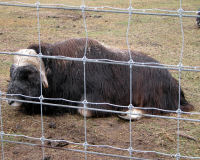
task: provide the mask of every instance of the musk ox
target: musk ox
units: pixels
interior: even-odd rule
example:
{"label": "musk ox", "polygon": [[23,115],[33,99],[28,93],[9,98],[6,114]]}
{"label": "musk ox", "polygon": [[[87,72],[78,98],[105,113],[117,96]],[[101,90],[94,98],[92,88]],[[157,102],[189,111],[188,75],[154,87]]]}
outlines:
{"label": "musk ox", "polygon": [[[200,17],[197,17],[196,20],[197,25],[200,29]],[[200,16],[200,10],[199,8],[197,15]]]}
{"label": "musk ox", "polygon": [[[76,101],[84,101],[84,71],[83,62],[71,61],[46,58],[42,58],[41,66],[38,57],[24,57],[17,55],[14,58],[14,63],[11,67],[10,72],[10,80],[7,93],[10,94],[17,94],[13,98],[7,102],[12,106],[18,106],[28,113],[36,113],[40,111],[40,106],[35,104],[17,102],[16,100],[30,100],[29,96],[40,97],[40,76],[41,74],[43,96],[49,98],[61,98]],[[109,105],[103,104],[100,105],[88,103],[86,107],[91,108],[122,111],[126,114],[118,115],[122,118],[127,119],[140,119],[144,113],[155,114],[162,113],[162,111],[155,110],[152,107],[167,110],[177,110],[179,101],[179,89],[177,80],[165,69],[151,68],[137,66],[133,66],[132,71],[132,104],[136,107],[150,107],[152,109],[125,108],[121,108]],[[129,106],[130,102],[130,66],[112,64],[94,63],[86,62],[86,97],[88,102],[103,102],[125,106]],[[80,39],[71,39],[53,44],[41,44],[41,51],[43,55],[52,56],[65,56],[69,57],[82,58],[84,55],[86,41],[85,37]],[[89,38],[86,52],[89,59],[107,59],[119,61],[129,61],[129,55],[127,50],[120,50],[107,47],[97,41]],[[111,113],[101,111],[85,110],[82,109],[83,103],[78,104],[81,109],[69,109],[65,108],[65,110],[72,112],[77,112],[88,117],[110,115]],[[131,51],[132,58],[136,62],[159,62],[141,52]],[[180,103],[182,111],[191,111],[193,107],[185,98],[182,90],[181,89],[180,99]],[[39,46],[34,44],[29,46],[27,49],[19,50],[19,53],[35,55],[39,53]],[[58,107],[52,107],[43,105],[43,111],[47,113],[49,112],[64,111]],[[72,102],[60,101],[61,100],[54,101],[44,100],[44,102],[58,103],[61,104],[76,105]],[[11,98],[9,94],[7,98]],[[20,95],[19,94],[25,95],[25,97]]]}

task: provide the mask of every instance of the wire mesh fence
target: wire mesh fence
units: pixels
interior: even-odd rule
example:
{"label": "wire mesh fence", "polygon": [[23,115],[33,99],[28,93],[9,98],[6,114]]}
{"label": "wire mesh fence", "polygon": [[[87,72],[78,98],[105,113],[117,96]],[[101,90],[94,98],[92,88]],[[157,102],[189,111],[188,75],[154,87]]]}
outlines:
{"label": "wire mesh fence", "polygon": [[[180,152],[180,121],[200,122],[200,119],[186,118],[181,116],[182,114],[191,115],[200,115],[200,112],[185,112],[181,110],[180,100],[181,92],[181,78],[182,72],[200,72],[200,66],[187,66],[183,65],[184,46],[185,42],[183,24],[183,18],[197,17],[198,11],[185,11],[182,7],[182,0],[179,1],[179,10],[150,9],[134,9],[134,7],[131,0],[129,2],[129,8],[118,8],[107,6],[87,7],[85,1],[82,0],[80,6],[73,6],[61,4],[43,4],[38,1],[34,4],[25,3],[17,1],[0,2],[0,6],[34,8],[37,13],[37,27],[39,50],[39,55],[26,55],[15,52],[0,52],[1,55],[15,55],[35,57],[40,58],[40,72],[42,66],[41,62],[43,58],[68,61],[81,62],[83,65],[84,87],[83,100],[77,101],[61,98],[49,98],[43,96],[41,71],[40,74],[40,97],[32,97],[20,94],[20,96],[29,98],[32,100],[18,100],[10,98],[6,98],[6,95],[12,96],[16,96],[16,94],[6,94],[0,90],[0,108],[1,130],[1,156],[3,160],[5,159],[5,143],[23,144],[26,145],[40,147],[42,150],[42,159],[45,159],[45,149],[48,148],[78,152],[83,153],[86,160],[89,154],[99,155],[104,157],[108,157],[130,159],[146,159],[144,158],[139,158],[134,156],[134,153],[152,153],[158,155],[176,159],[200,159],[200,155],[195,157],[183,155]],[[94,108],[89,108],[86,106],[91,104],[96,105],[108,105],[114,107],[132,109],[132,108],[144,110],[150,109],[152,110],[156,110],[168,113],[173,113],[177,116],[143,114],[141,116],[176,120],[177,124],[176,153],[172,154],[152,150],[138,150],[133,148],[133,141],[132,137],[134,130],[132,127],[132,119],[129,120],[129,148],[123,148],[110,145],[100,145],[102,144],[95,145],[88,142],[87,118],[84,114],[84,142],[82,143],[65,140],[53,139],[45,137],[43,114],[43,105],[52,106],[52,107],[57,106],[65,108],[71,108],[80,109],[83,107],[68,105],[43,102],[46,100],[53,101],[64,101],[83,105],[84,111],[88,110],[101,111],[117,114],[122,114],[125,112],[119,111],[109,110]],[[178,17],[180,22],[181,44],[179,59],[179,63],[176,65],[155,63],[155,62],[148,63],[142,62],[135,62],[131,54],[131,48],[129,40],[131,17],[136,14],[143,15]],[[86,41],[84,53],[82,58],[78,58],[62,56],[48,56],[42,54],[40,32],[41,28],[40,23],[40,9],[67,10],[80,11],[82,15],[82,22],[84,29]],[[129,61],[117,61],[109,59],[91,59],[87,57],[88,39],[88,32],[86,16],[86,12],[99,12],[117,14],[128,14],[126,34],[126,41],[129,57]],[[133,67],[144,67],[174,70],[178,72],[179,100],[178,108],[176,111],[161,109],[154,107],[144,107],[134,106],[132,103],[132,85],[132,77],[133,79],[132,71]],[[86,63],[112,64],[117,65],[129,66],[130,76],[129,93],[130,91],[130,105],[125,106],[103,102],[104,103],[91,102],[87,99],[86,68]],[[4,124],[2,114],[2,101],[7,101],[10,100],[14,100],[18,102],[32,103],[40,105],[41,113],[41,137],[33,137],[21,134],[12,134],[4,132]],[[46,141],[51,142],[65,142],[72,145],[83,146],[84,150],[78,149],[64,148],[44,145]],[[99,152],[88,149],[89,147],[96,148],[105,148],[123,151],[129,153],[126,156],[122,155]],[[9,140],[4,137],[13,137],[22,138],[39,141],[42,144],[10,140]],[[40,101],[33,101],[38,99]]]}

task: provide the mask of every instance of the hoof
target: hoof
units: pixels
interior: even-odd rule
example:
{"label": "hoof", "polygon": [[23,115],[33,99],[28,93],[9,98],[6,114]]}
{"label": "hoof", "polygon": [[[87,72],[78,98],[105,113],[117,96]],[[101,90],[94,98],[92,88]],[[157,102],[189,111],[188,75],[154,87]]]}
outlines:
{"label": "hoof", "polygon": [[123,114],[118,115],[118,117],[124,120],[131,120],[129,119],[134,120],[138,120],[142,118],[143,111],[138,109],[131,109],[133,110],[129,110],[127,111]]}
{"label": "hoof", "polygon": [[78,112],[78,113],[84,117],[88,117],[86,118],[92,117],[92,112],[91,111],[86,109],[87,110],[81,109],[79,107]]}

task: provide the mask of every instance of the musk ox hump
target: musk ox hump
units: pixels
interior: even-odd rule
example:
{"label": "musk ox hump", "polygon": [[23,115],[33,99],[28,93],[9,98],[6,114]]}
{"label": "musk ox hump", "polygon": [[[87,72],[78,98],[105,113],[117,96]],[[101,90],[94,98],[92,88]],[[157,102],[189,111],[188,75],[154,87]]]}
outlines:
{"label": "musk ox hump", "polygon": [[[39,72],[40,70],[40,62],[41,64],[41,75],[42,83],[45,88],[48,88],[48,83],[45,71],[45,67],[43,61],[39,59],[41,58],[36,57],[24,56],[19,55],[15,55],[14,58],[14,64],[16,67],[23,66],[32,65],[36,67]],[[22,49],[18,51],[19,54],[30,55],[36,55],[38,54],[34,51],[36,50],[30,49]]]}

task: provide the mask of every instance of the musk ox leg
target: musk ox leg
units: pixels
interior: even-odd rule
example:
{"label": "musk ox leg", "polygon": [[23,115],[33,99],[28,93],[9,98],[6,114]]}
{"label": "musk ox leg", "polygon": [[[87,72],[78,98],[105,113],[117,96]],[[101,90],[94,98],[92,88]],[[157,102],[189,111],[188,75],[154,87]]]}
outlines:
{"label": "musk ox leg", "polygon": [[129,119],[134,120],[138,120],[142,118],[142,114],[144,114],[144,111],[139,109],[131,109],[127,111],[123,114],[119,114],[118,117],[125,120],[131,120]]}
{"label": "musk ox leg", "polygon": [[[91,117],[93,117],[94,116],[91,110],[85,109],[83,107],[83,104],[78,106],[83,108],[80,108],[79,107],[78,112],[79,114],[84,117],[84,116],[88,118]],[[88,100],[88,96],[91,97],[93,96],[89,95],[87,95],[87,101],[90,101],[92,99],[90,98]],[[82,102],[84,99],[84,97],[82,97],[81,100]],[[88,104],[87,107],[88,109]]]}
{"label": "musk ox leg", "polygon": [[88,117],[92,117],[93,115],[91,110],[86,110],[88,109],[84,110],[84,108],[82,109],[79,108],[78,111],[79,114],[88,118]]}
{"label": "musk ox leg", "polygon": [[[78,111],[79,114],[83,116],[90,117],[106,117],[110,115],[112,114],[109,112],[104,111],[88,110],[89,109],[84,110],[84,108],[79,108]],[[113,110],[109,107],[111,106],[105,105],[97,105],[93,104],[95,105],[87,105],[87,108],[94,108],[108,110]],[[97,101],[92,101],[95,102]]]}
{"label": "musk ox leg", "polygon": [[[111,115],[112,113],[104,111],[90,110],[86,109],[84,112],[84,108],[80,108],[79,110],[78,108],[78,113],[83,116],[90,117],[106,117]],[[100,94],[96,93],[92,93],[94,94],[87,94],[87,101],[89,102],[93,102],[100,103],[105,101],[105,99],[101,96],[100,95],[102,94],[98,93]],[[116,110],[116,107],[115,109],[111,106],[104,104],[87,104],[87,108],[103,109],[104,110]],[[84,100],[83,96],[82,98],[82,102]],[[80,106],[83,107],[83,105]]]}

